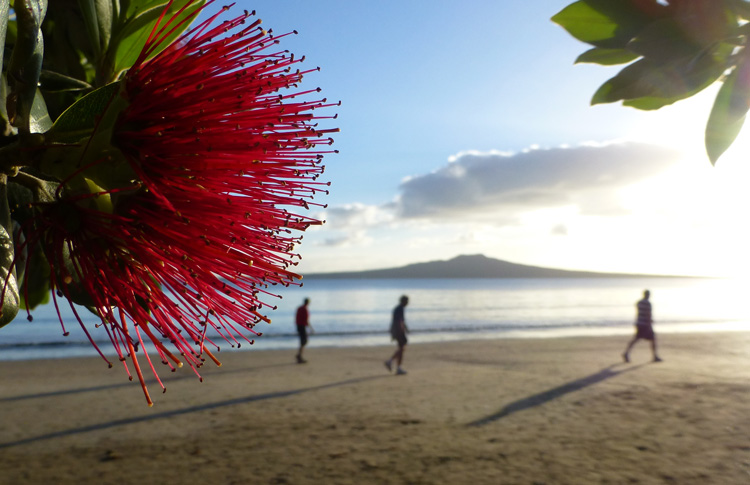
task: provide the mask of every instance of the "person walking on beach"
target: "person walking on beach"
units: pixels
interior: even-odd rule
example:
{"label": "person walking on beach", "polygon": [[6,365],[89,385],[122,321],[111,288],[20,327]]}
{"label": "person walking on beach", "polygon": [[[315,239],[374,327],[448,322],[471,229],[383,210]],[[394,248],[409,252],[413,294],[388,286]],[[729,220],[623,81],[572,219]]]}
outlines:
{"label": "person walking on beach", "polygon": [[643,339],[651,341],[651,348],[654,362],[660,362],[662,359],[657,355],[655,334],[652,326],[653,322],[652,317],[652,307],[649,300],[650,294],[650,290],[644,290],[643,298],[637,302],[636,306],[637,310],[636,327],[636,334],[630,342],[622,356],[625,362],[630,362],[629,353],[632,348],[638,340]]}
{"label": "person walking on beach", "polygon": [[401,367],[404,352],[407,341],[406,333],[408,333],[408,329],[406,325],[405,316],[405,308],[409,301],[408,297],[404,295],[400,299],[399,305],[394,308],[393,313],[390,331],[392,339],[397,342],[398,348],[389,360],[384,363],[387,369],[392,372],[393,361],[395,360],[397,369],[396,374],[399,375],[407,374]]}
{"label": "person walking on beach", "polygon": [[307,327],[309,327],[312,333],[314,333],[314,329],[309,322],[309,315],[308,306],[310,302],[310,298],[305,298],[303,303],[304,304],[297,308],[296,315],[296,326],[300,341],[299,351],[296,356],[297,363],[301,364],[306,363],[302,356],[304,348],[308,341]]}

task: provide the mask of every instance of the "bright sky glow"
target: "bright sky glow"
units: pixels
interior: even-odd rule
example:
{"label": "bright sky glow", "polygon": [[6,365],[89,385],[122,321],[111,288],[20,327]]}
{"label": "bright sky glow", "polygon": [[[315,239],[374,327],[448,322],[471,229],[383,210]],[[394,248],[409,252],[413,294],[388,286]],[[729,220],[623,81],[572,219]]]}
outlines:
{"label": "bright sky glow", "polygon": [[318,200],[330,206],[317,214],[328,224],[308,231],[299,250],[303,257],[299,272],[329,272],[387,267],[477,253],[526,264],[597,271],[717,275],[750,273],[750,235],[744,224],[750,201],[750,140],[747,129],[714,168],[703,149],[703,132],[716,88],[657,112],[643,112],[615,105],[589,107],[590,96],[618,69],[572,64],[585,47],[548,19],[571,1],[567,0],[507,0],[383,2],[239,0],[235,10],[256,10],[264,25],[279,34],[296,29],[300,34],[284,39],[282,46],[323,70],[306,77],[304,87],[321,87],[329,100],[341,100],[335,146],[341,153],[326,159],[326,177],[332,182],[331,195]]}

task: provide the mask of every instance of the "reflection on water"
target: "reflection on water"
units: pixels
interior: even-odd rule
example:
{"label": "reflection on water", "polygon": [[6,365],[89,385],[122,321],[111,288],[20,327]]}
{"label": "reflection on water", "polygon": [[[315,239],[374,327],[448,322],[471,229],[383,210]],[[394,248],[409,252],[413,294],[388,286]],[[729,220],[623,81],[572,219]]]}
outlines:
{"label": "reflection on water", "polygon": [[750,313],[741,294],[746,287],[733,280],[636,278],[630,279],[496,279],[438,280],[306,281],[305,286],[286,293],[274,317],[274,330],[282,332],[299,300],[308,295],[312,300],[311,307],[316,329],[334,331],[346,328],[378,330],[388,325],[390,311],[402,293],[409,294],[408,321],[412,330],[493,328],[498,327],[532,328],[559,327],[605,327],[631,325],[635,315],[635,304],[644,288],[651,289],[656,324],[716,323],[736,320],[750,321]]}
{"label": "reflection on water", "polygon": [[[433,279],[411,280],[305,280],[303,287],[279,288],[283,298],[277,301],[278,309],[270,313],[272,325],[260,324],[264,337],[257,339],[253,349],[295,348],[294,311],[305,297],[311,298],[311,321],[317,332],[310,346],[377,345],[390,343],[387,334],[391,312],[401,294],[408,294],[407,322],[412,331],[411,342],[421,342],[476,338],[631,334],[635,312],[634,306],[645,287],[651,291],[657,332],[736,330],[750,330],[750,310],[745,303],[744,294],[749,286],[746,280],[634,278],[630,279]],[[71,337],[63,338],[53,305],[34,311],[34,322],[28,322],[22,317],[0,331],[0,360],[54,356],[95,355],[75,319],[67,311],[66,326],[70,328]],[[104,350],[109,346],[103,331],[92,328],[97,319],[84,309],[81,314]]]}

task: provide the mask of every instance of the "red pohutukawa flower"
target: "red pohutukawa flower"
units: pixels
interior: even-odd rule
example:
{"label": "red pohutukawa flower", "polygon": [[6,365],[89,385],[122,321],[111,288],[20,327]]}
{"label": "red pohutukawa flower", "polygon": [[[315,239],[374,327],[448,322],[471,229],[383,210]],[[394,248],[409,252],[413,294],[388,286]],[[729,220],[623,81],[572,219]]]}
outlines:
{"label": "red pohutukawa flower", "polygon": [[[165,42],[178,20],[161,18],[138,59],[122,81],[118,102],[126,102],[112,128],[111,144],[130,178],[119,186],[101,187],[82,175],[89,165],[62,182],[53,202],[39,205],[35,228],[27,244],[41,243],[53,272],[52,289],[71,300],[85,305],[97,313],[126,369],[130,359],[148,400],[152,405],[136,355],[140,346],[155,376],[156,372],[143,344],[150,340],[161,361],[173,369],[184,361],[196,371],[208,357],[217,362],[210,350],[219,348],[217,335],[234,346],[251,339],[256,323],[269,320],[262,314],[269,284],[294,284],[299,277],[289,269],[300,237],[293,233],[320,222],[289,211],[295,207],[307,209],[314,195],[328,185],[317,181],[333,130],[318,128],[318,109],[329,106],[325,99],[304,100],[320,90],[300,91],[297,86],[307,72],[295,68],[303,60],[278,49],[279,38],[259,28],[260,21],[247,13],[214,26],[218,14],[198,25],[149,60],[148,56]],[[95,170],[108,170],[114,159],[110,154],[95,161]],[[94,190],[81,192],[81,177]]]}

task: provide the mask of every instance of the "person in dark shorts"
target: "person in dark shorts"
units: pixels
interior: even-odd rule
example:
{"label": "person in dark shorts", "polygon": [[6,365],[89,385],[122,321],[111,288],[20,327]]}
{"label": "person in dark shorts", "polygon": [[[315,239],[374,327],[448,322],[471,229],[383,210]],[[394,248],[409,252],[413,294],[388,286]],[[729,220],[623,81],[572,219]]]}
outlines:
{"label": "person in dark shorts", "polygon": [[407,373],[401,367],[404,352],[407,341],[408,328],[405,319],[405,308],[409,301],[408,297],[404,295],[400,299],[399,305],[394,308],[393,313],[390,331],[392,339],[397,342],[398,348],[389,360],[383,362],[390,372],[393,368],[393,361],[396,360],[396,375],[402,375]]}
{"label": "person in dark shorts", "polygon": [[622,356],[626,363],[630,361],[629,356],[629,352],[638,340],[643,339],[651,342],[651,348],[654,362],[660,362],[662,359],[657,355],[656,346],[656,338],[653,330],[652,307],[649,300],[650,294],[650,290],[644,290],[643,298],[637,302],[636,306],[637,310],[636,325],[636,334],[630,342]]}
{"label": "person in dark shorts", "polygon": [[307,328],[309,327],[312,333],[314,333],[314,329],[309,322],[309,315],[308,306],[310,302],[310,298],[305,298],[303,305],[297,308],[296,315],[296,326],[300,341],[299,351],[296,356],[297,363],[302,364],[307,362],[302,356],[304,348],[308,341],[308,337]]}

